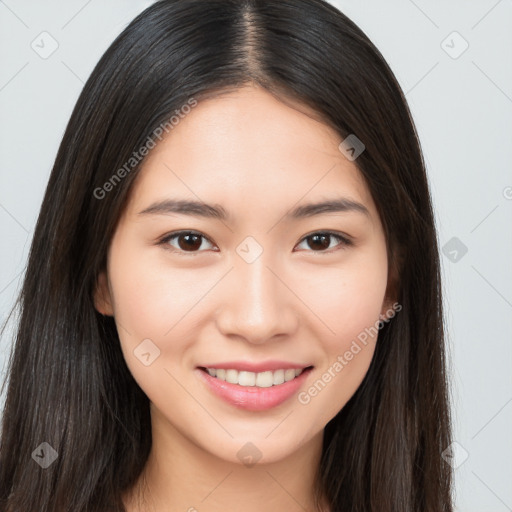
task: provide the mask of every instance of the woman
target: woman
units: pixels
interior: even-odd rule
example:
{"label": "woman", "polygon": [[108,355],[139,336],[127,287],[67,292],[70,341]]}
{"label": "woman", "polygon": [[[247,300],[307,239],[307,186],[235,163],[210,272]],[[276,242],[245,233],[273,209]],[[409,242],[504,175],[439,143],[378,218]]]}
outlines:
{"label": "woman", "polygon": [[20,301],[20,319],[10,366],[0,448],[0,510],[90,511],[237,510],[451,512],[451,468],[440,455],[451,443],[438,251],[430,195],[420,146],[404,96],[385,60],[360,29],[336,9],[321,0],[161,0],[140,14],[109,47],[83,89],[60,146],[36,227]]}

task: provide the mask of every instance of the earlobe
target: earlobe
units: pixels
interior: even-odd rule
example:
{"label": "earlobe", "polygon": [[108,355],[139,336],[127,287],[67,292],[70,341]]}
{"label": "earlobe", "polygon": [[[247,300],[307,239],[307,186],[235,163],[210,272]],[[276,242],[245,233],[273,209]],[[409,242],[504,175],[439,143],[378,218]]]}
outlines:
{"label": "earlobe", "polygon": [[94,292],[94,305],[96,310],[101,314],[105,316],[113,316],[113,312],[111,296],[106,273],[107,272],[103,271],[98,275]]}
{"label": "earlobe", "polygon": [[390,299],[386,296],[381,310],[380,319],[383,321],[387,321],[394,317],[396,313],[396,306],[397,302],[391,299]]}
{"label": "earlobe", "polygon": [[402,306],[398,303],[399,287],[399,274],[396,265],[391,265],[391,266],[388,278],[388,283],[382,307],[380,317],[381,320],[385,321],[389,320],[395,316],[397,312],[401,310]]}

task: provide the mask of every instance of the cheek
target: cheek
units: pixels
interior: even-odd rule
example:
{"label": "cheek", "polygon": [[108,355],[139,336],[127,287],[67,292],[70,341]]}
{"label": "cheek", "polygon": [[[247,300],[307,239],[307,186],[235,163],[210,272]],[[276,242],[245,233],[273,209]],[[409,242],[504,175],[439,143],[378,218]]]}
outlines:
{"label": "cheek", "polygon": [[310,279],[304,280],[303,296],[308,298],[308,305],[317,315],[326,327],[324,342],[328,351],[345,350],[358,335],[379,320],[387,285],[387,258],[382,256],[381,251],[368,251],[361,254],[354,254],[340,265],[329,267],[317,272],[301,275],[309,275]]}
{"label": "cheek", "polygon": [[175,269],[171,270],[154,262],[149,262],[134,250],[122,251],[120,247],[111,254],[109,270],[114,296],[114,314],[123,354],[127,365],[134,378],[147,395],[154,401],[165,403],[174,385],[173,378],[165,371],[171,368],[173,361],[181,361],[183,352],[190,342],[186,332],[190,326],[187,322],[191,317],[187,314],[205,293],[205,285],[191,280],[191,274]]}
{"label": "cheek", "polygon": [[381,253],[376,251],[365,256],[359,256],[348,264],[328,269],[316,275],[315,283],[308,283],[308,296],[312,301],[307,305],[316,313],[327,328],[321,330],[326,334],[321,339],[323,358],[314,379],[298,398],[299,403],[314,411],[320,425],[325,424],[337,414],[354,394],[364,378],[372,360],[378,335],[379,319],[387,283],[387,259],[382,257]]}
{"label": "cheek", "polygon": [[163,265],[143,258],[132,252],[131,256],[120,258],[113,252],[110,273],[115,293],[115,317],[135,339],[151,338],[162,339],[180,323],[187,313],[197,304],[208,289],[208,282],[199,281],[189,272]]}
{"label": "cheek", "polygon": [[165,389],[162,399],[167,399],[171,387],[176,385],[168,372],[174,372],[177,366],[189,366],[188,354],[195,342],[195,337],[190,333],[195,333],[203,317],[208,318],[201,306],[205,303],[205,299],[226,270],[220,269],[216,271],[173,267],[166,262],[165,255],[156,253],[154,258],[144,257],[144,251],[137,252],[133,247],[123,250],[120,243],[111,253],[109,269],[109,273],[114,293],[114,314],[123,354],[127,365],[135,379],[148,396],[154,399]]}

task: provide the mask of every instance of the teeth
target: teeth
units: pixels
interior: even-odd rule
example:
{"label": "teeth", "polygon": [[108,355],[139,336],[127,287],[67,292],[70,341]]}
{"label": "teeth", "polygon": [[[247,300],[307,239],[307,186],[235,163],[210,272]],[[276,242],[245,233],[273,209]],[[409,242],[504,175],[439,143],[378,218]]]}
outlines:
{"label": "teeth", "polygon": [[273,373],[273,384],[276,385],[277,385],[281,384],[285,382],[285,371],[281,369],[274,372]]}
{"label": "teeth", "polygon": [[302,373],[303,369],[281,369],[274,371],[266,371],[258,373],[243,371],[238,371],[234,369],[224,369],[206,368],[209,375],[233,384],[237,384],[243,386],[253,386],[265,388],[284,383],[294,379]]}

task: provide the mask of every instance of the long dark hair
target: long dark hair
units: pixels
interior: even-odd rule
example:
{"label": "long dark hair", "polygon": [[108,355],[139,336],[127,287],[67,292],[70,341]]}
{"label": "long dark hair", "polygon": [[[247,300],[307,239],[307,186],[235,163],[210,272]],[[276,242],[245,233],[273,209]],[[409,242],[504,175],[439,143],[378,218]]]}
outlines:
{"label": "long dark hair", "polygon": [[[187,102],[255,82],[282,100],[295,99],[310,107],[343,137],[354,133],[366,146],[355,162],[368,186],[381,217],[386,236],[391,275],[395,277],[395,298],[403,310],[381,328],[375,354],[364,380],[345,407],[327,424],[316,486],[336,512],[452,512],[452,470],[440,454],[452,443],[437,238],[425,166],[414,124],[403,93],[382,55],[355,24],[324,0],[160,0],[134,19],[107,50],[83,88],[63,137],[48,184],[34,234],[24,281],[17,303],[19,319],[6,380],[7,388],[0,443],[0,511],[124,511],[121,495],[135,483],[144,466],[151,448],[149,402],[125,364],[113,318],[101,315],[94,309],[93,292],[99,272],[105,267],[107,249],[141,163],[125,165],[156,130]],[[50,451],[45,442],[59,453],[55,462],[45,469],[35,462],[35,449]]]}

